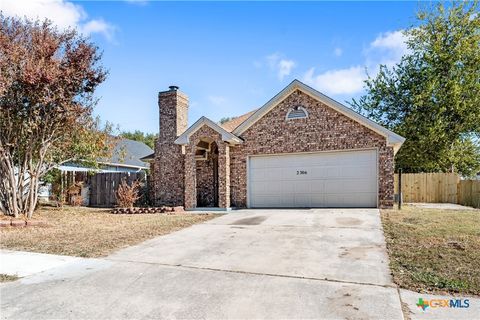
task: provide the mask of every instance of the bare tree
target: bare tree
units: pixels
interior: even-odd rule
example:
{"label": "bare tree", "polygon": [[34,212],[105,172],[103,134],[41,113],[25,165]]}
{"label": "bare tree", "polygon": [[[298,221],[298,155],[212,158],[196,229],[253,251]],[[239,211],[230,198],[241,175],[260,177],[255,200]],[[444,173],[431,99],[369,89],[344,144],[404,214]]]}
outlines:
{"label": "bare tree", "polygon": [[108,148],[108,141],[106,132],[99,129],[98,122],[92,118],[92,109],[96,102],[93,93],[95,89],[106,77],[106,73],[100,64],[100,55],[97,48],[74,30],[59,31],[48,21],[43,22],[4,17],[0,13],[0,212],[17,217],[22,213],[30,219],[36,206],[39,181],[44,174],[56,165],[70,159],[94,159]]}

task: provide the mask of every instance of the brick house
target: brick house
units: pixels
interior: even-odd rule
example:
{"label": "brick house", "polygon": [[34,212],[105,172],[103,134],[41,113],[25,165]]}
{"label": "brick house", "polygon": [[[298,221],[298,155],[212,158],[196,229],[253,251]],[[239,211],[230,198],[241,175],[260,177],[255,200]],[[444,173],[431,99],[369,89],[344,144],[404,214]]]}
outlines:
{"label": "brick house", "polygon": [[202,207],[236,208],[288,207],[392,207],[394,195],[394,156],[405,139],[366,118],[299,81],[295,80],[262,107],[221,125],[203,116],[188,128],[188,97],[173,85],[169,91],[159,92],[160,132],[155,149],[154,175],[157,204],[182,205],[187,209]]}

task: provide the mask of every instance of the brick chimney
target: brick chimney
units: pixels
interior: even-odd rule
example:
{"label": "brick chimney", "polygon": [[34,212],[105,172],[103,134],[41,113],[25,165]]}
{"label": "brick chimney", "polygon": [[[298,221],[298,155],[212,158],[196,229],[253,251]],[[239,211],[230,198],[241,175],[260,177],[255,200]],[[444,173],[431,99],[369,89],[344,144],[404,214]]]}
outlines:
{"label": "brick chimney", "polygon": [[165,142],[170,141],[172,142],[187,129],[188,121],[188,96],[180,91],[178,86],[170,86],[168,91],[159,92],[158,101],[160,116],[160,133],[159,138]]}
{"label": "brick chimney", "polygon": [[176,206],[183,205],[184,199],[184,157],[181,146],[174,144],[175,139],[187,129],[188,121],[188,96],[181,92],[177,86],[170,86],[168,91],[159,92],[158,98],[159,112],[160,116],[159,123],[159,137],[155,149],[154,179],[155,181],[155,196],[157,205],[163,205]]}

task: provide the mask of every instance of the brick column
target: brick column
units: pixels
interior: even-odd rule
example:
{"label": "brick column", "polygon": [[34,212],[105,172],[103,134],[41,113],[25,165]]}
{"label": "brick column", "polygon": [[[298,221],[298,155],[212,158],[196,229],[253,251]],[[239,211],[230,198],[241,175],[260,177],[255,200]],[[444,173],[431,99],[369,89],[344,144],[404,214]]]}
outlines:
{"label": "brick column", "polygon": [[191,143],[185,146],[184,167],[185,178],[184,191],[184,205],[185,209],[191,209],[196,208],[196,172],[195,153],[196,145]]}
{"label": "brick column", "polygon": [[392,208],[394,203],[394,152],[392,147],[385,147],[379,149],[378,153],[379,159],[379,190],[378,194],[379,200],[379,208]]}
{"label": "brick column", "polygon": [[229,208],[230,206],[230,152],[228,143],[218,141],[219,155],[218,163],[219,169],[219,208]]}

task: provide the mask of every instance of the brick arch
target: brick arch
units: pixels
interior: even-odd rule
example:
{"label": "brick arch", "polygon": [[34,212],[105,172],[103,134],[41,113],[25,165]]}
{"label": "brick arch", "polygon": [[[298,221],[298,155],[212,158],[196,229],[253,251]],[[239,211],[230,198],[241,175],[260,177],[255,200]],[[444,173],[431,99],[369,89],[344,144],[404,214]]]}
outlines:
{"label": "brick arch", "polygon": [[[196,188],[197,206],[204,207],[218,207],[219,202],[218,195],[218,147],[216,141],[208,142],[208,139],[202,140],[202,144],[197,144],[197,153],[203,153],[202,160],[196,159]],[[203,150],[203,148],[208,148],[208,150]],[[200,155],[196,155],[196,157],[200,157]]]}
{"label": "brick arch", "polygon": [[221,134],[217,132],[208,126],[204,125],[189,137],[189,144],[185,146],[185,156],[184,160],[185,166],[185,184],[184,195],[185,201],[184,205],[186,209],[197,208],[197,177],[196,173],[197,167],[195,157],[196,148],[200,141],[208,139],[216,144],[218,148],[218,207],[222,208],[226,208],[230,207],[230,167],[229,144],[223,141]]}

